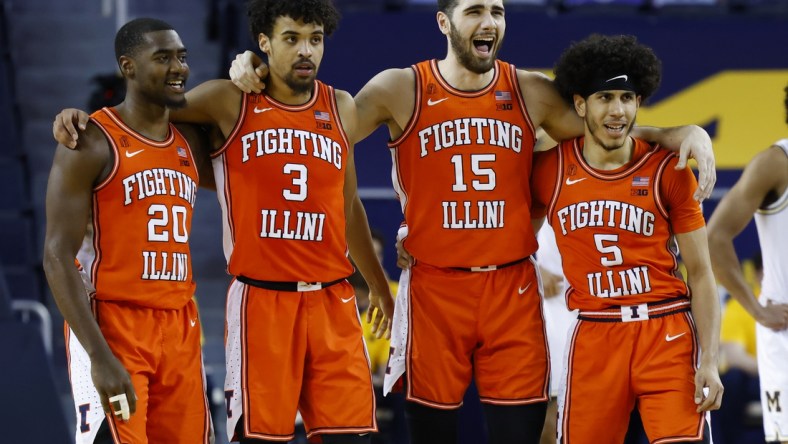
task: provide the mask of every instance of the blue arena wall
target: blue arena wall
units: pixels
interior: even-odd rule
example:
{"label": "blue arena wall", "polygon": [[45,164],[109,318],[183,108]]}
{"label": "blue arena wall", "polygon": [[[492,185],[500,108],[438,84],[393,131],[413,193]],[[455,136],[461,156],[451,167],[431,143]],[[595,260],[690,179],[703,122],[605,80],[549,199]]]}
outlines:
{"label": "blue arena wall", "polygon": [[[640,15],[612,16],[600,13],[577,13],[550,15],[543,13],[515,11],[507,10],[507,26],[504,45],[498,57],[523,68],[541,70],[548,73],[562,50],[571,43],[595,32],[609,34],[635,34],[642,43],[652,47],[663,62],[663,81],[661,87],[639,114],[638,122],[645,125],[666,126],[692,123],[705,127],[713,137],[719,170],[716,194],[703,207],[708,218],[719,199],[740,175],[742,167],[758,152],[780,138],[787,137],[783,90],[788,82],[788,62],[782,42],[788,41],[788,18],[781,17],[730,15],[693,16],[671,15]],[[321,79],[353,94],[377,73],[386,68],[404,67],[427,58],[442,58],[446,52],[446,38],[438,31],[434,11],[421,10],[393,13],[345,12],[339,28],[328,41],[320,73]],[[383,128],[357,146],[357,165],[359,180],[372,225],[385,233],[390,245],[401,219],[398,202],[394,201],[390,174],[391,162],[386,143],[388,136]],[[736,242],[741,257],[749,257],[757,248],[755,229],[753,223]],[[386,264],[393,273],[393,259]]]}

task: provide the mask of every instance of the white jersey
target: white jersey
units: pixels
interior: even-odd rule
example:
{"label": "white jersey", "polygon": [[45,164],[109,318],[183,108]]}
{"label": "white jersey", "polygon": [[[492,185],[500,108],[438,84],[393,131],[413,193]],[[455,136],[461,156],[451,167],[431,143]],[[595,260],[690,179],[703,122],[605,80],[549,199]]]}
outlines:
{"label": "white jersey", "polygon": [[[764,274],[761,293],[762,297],[766,298],[774,302],[788,303],[788,267],[784,264],[788,263],[788,218],[788,187],[775,202],[764,208],[758,209],[754,217],[757,227],[764,267]],[[788,156],[788,139],[782,139],[774,144],[783,149]]]}
{"label": "white jersey", "polygon": [[[785,370],[788,353],[788,330],[774,331],[758,323],[756,327],[757,341],[757,354],[763,415],[763,423],[766,440],[770,442],[788,442],[788,378],[788,374]],[[785,264],[788,260],[788,232],[785,228],[788,224],[788,187],[775,202],[764,208],[758,209],[754,217],[756,222],[764,267],[764,276],[761,288],[760,304],[766,305],[768,301],[779,303],[788,303],[788,268]],[[788,138],[774,143],[788,153]]]}

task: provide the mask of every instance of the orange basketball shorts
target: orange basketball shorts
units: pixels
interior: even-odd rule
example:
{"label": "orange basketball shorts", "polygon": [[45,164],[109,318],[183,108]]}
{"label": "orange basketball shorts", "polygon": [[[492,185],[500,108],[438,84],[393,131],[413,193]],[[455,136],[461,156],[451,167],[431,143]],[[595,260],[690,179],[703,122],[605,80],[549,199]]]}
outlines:
{"label": "orange basketball shorts", "polygon": [[234,280],[229,287],[226,315],[226,343],[227,377],[225,384],[228,422],[228,438],[231,442],[240,418],[245,437],[277,441],[287,441],[293,438],[297,410],[301,413],[308,435],[376,432],[375,403],[371,374],[353,287],[346,281],[315,291],[276,291],[250,286]]}
{"label": "orange basketball shorts", "polygon": [[646,320],[642,314],[637,318],[645,320],[623,322],[620,309],[609,310],[619,312],[618,318],[606,316],[595,318],[580,312],[579,319],[570,332],[571,337],[567,356],[566,379],[562,381],[559,396],[559,436],[563,444],[587,444],[623,442],[632,409],[637,406],[650,443],[702,441],[705,427],[704,414],[696,412],[694,375],[698,358],[698,346],[695,327],[689,312],[689,300],[682,309],[669,312],[659,310],[660,304],[649,304],[650,317]]}
{"label": "orange basketball shorts", "polygon": [[105,415],[91,377],[90,361],[84,349],[67,326],[66,339],[70,377],[77,415],[76,443],[92,443],[103,421],[107,420],[114,443],[208,443],[213,434],[210,412],[206,396],[200,339],[201,335],[197,307],[192,299],[181,309],[153,309],[126,303],[93,300],[93,308],[96,320],[110,348],[129,373],[137,396],[137,411],[126,423],[113,415]]}
{"label": "orange basketball shorts", "polygon": [[411,267],[411,280],[397,298],[408,297],[407,346],[405,363],[406,393],[408,400],[436,408],[451,409],[461,407],[463,396],[473,376],[482,402],[491,404],[514,405],[548,401],[549,366],[548,351],[541,304],[540,286],[534,265],[530,258],[516,264],[490,271],[471,271],[436,267],[418,262]]}

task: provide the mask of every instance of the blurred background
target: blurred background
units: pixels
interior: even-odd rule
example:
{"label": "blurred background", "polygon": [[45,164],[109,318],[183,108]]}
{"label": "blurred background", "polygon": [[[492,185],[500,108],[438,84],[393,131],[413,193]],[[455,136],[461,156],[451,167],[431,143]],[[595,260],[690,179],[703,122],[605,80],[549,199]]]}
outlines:
{"label": "blurred background", "polygon": [[[44,194],[55,143],[52,138],[52,118],[65,106],[91,110],[123,98],[122,80],[117,76],[113,47],[114,32],[126,21],[147,15],[173,24],[189,51],[190,87],[215,77],[226,77],[230,62],[238,51],[257,48],[248,33],[243,0],[0,0],[0,197],[0,342],[2,360],[0,376],[0,442],[60,443],[73,441],[74,416],[66,368],[62,321],[43,277],[41,256],[44,227]],[[499,57],[522,68],[549,71],[565,46],[591,33],[634,34],[663,60],[663,86],[640,111],[638,124],[661,126],[698,123],[713,137],[719,178],[712,198],[703,206],[707,218],[754,154],[787,135],[783,99],[788,77],[788,0],[505,0],[507,22],[506,41]],[[354,93],[380,70],[445,56],[446,40],[437,30],[435,0],[335,0],[344,17],[333,37],[328,40],[319,79]],[[200,191],[191,234],[194,273],[205,336],[204,354],[216,404],[217,443],[225,442],[222,383],[224,378],[223,329],[224,296],[228,279],[221,247],[220,209],[213,193]],[[380,130],[357,147],[356,160],[361,194],[372,226],[383,235],[384,264],[394,280],[398,277],[393,242],[402,216],[391,186],[387,133]],[[753,257],[758,247],[754,225],[736,240],[740,257]],[[469,443],[484,442],[472,404],[463,438]],[[381,438],[382,442],[399,442],[399,438]]]}

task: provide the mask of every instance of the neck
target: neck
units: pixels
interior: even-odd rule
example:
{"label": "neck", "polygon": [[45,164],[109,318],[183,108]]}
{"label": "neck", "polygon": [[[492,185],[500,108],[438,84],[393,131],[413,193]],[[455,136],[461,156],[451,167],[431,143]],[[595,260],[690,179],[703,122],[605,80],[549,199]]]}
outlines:
{"label": "neck", "polygon": [[438,68],[442,77],[454,88],[463,91],[475,91],[483,89],[490,84],[495,74],[495,68],[481,74],[476,73],[467,69],[460,61],[450,48],[446,58],[438,62]]}
{"label": "neck", "polygon": [[587,163],[592,167],[598,170],[607,171],[617,169],[629,163],[632,158],[634,147],[634,140],[629,136],[621,147],[611,150],[606,149],[595,142],[590,134],[586,134],[584,139],[583,156]]}
{"label": "neck", "polygon": [[160,141],[166,139],[169,133],[169,111],[167,107],[152,103],[140,97],[132,94],[130,90],[123,102],[114,108],[124,123],[137,132],[150,139]]}
{"label": "neck", "polygon": [[281,79],[275,78],[273,76],[269,76],[268,85],[266,85],[266,93],[271,97],[277,101],[289,105],[302,105],[306,103],[311,99],[314,92],[313,89],[303,92],[296,92]]}

